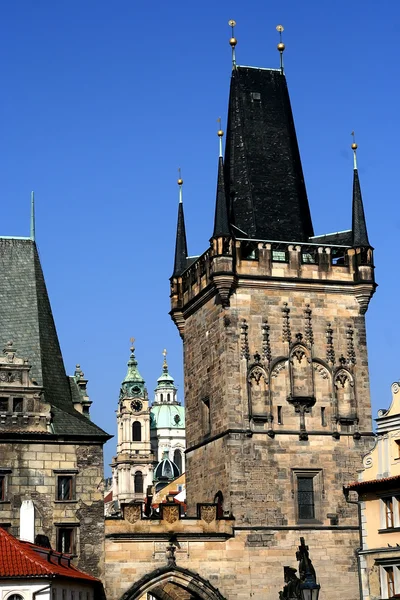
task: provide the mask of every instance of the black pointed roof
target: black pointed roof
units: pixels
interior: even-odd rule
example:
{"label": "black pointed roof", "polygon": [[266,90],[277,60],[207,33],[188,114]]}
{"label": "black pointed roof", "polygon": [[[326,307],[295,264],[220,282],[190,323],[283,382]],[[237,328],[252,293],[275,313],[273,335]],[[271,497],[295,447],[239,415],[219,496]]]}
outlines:
{"label": "black pointed roof", "polygon": [[88,436],[101,436],[105,440],[111,437],[75,409],[72,402],[70,383],[65,371],[62,355],[42,270],[35,242],[29,239],[9,238],[0,238],[0,345],[12,340],[20,358],[27,358],[32,367],[30,373],[31,379],[44,388],[44,398],[51,406],[53,417],[52,425],[54,433]]}
{"label": "black pointed roof", "polygon": [[217,188],[214,226],[213,237],[225,236],[229,236],[230,234],[227,199],[226,195],[223,168],[223,158],[219,156],[218,167]]}
{"label": "black pointed roof", "polygon": [[185,224],[183,207],[183,203],[179,202],[178,212],[177,229],[176,237],[175,254],[173,277],[179,276],[184,271],[187,266],[187,255],[188,257],[187,246]]}
{"label": "black pointed roof", "polygon": [[352,220],[352,230],[353,236],[352,245],[355,247],[370,247],[367,231],[366,222],[362,198],[358,171],[355,167],[354,171],[353,186]]}
{"label": "black pointed roof", "polygon": [[227,137],[225,156],[225,185],[230,204],[230,218],[236,237],[289,241],[304,241],[313,235],[313,229],[288,91],[285,76],[278,70],[264,69],[238,66],[232,73],[229,103]]}

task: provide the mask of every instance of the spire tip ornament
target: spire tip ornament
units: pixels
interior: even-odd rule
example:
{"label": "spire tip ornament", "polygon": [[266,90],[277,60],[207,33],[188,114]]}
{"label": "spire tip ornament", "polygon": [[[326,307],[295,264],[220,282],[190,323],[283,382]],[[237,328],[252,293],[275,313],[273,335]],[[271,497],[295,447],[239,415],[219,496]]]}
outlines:
{"label": "spire tip ornament", "polygon": [[236,61],[235,48],[237,44],[237,38],[236,40],[234,29],[236,25],[236,21],[232,19],[228,21],[228,24],[231,28],[231,37],[229,41],[229,43],[232,49],[232,64],[233,68],[236,68]]}
{"label": "spire tip ornament", "polygon": [[222,147],[222,139],[224,135],[224,131],[221,128],[221,118],[220,116],[217,120],[219,127],[217,134],[219,139],[219,157],[221,157],[223,156]]}
{"label": "spire tip ornament", "polygon": [[276,30],[278,31],[279,35],[279,42],[277,46],[277,48],[280,54],[280,68],[282,75],[284,71],[283,62],[283,53],[285,49],[285,45],[282,40],[282,33],[284,29],[283,25],[280,24],[276,26]]}
{"label": "spire tip ornament", "polygon": [[353,151],[354,164],[354,168],[356,171],[357,167],[357,162],[356,153],[358,146],[355,139],[355,133],[353,130],[351,133],[353,140],[353,144],[352,142],[351,147]]}

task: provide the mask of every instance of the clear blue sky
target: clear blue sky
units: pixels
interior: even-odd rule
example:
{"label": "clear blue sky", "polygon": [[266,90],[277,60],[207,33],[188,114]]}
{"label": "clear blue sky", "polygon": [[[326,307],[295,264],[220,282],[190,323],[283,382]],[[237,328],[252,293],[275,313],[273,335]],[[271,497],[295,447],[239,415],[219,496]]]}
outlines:
{"label": "clear blue sky", "polygon": [[[398,338],[400,333],[398,247],[400,224],[398,184],[399,156],[399,54],[400,4],[394,1],[276,2],[201,1],[148,2],[91,0],[16,0],[0,4],[1,137],[1,235],[29,235],[29,195],[35,189],[37,204],[37,240],[67,369],[71,374],[78,361],[89,379],[93,420],[113,434],[120,381],[125,373],[131,335],[135,337],[140,369],[147,382],[150,397],[161,369],[163,347],[168,348],[170,368],[183,395],[182,344],[169,315],[169,278],[172,268],[177,207],[177,167],[182,166],[189,252],[197,255],[205,250],[212,231],[217,160],[216,118],[221,115],[225,124],[231,63],[227,19],[237,20],[238,64],[278,67],[276,24],[284,24],[285,64],[315,230],[317,234],[350,228],[351,216],[352,159],[350,131],[357,131],[359,169],[371,243],[376,247],[376,275],[379,286],[367,316],[373,411],[390,404],[390,384],[399,378]],[[116,439],[107,444],[106,463],[110,462]]]}

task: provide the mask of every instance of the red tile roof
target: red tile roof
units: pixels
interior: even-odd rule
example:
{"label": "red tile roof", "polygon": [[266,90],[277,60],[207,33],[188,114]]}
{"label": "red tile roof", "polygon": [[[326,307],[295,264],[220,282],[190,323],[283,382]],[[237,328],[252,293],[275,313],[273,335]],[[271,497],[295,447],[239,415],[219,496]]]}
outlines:
{"label": "red tile roof", "polygon": [[356,490],[360,488],[364,489],[368,487],[381,487],[381,484],[385,484],[386,487],[389,487],[391,483],[400,483],[400,475],[395,476],[377,479],[372,480],[358,481],[352,482],[344,486],[345,489],[350,490]]}
{"label": "red tile roof", "polygon": [[86,580],[97,584],[99,580],[79,570],[70,564],[70,558],[58,552],[29,543],[20,541],[0,527],[0,578],[54,578],[59,577]]}

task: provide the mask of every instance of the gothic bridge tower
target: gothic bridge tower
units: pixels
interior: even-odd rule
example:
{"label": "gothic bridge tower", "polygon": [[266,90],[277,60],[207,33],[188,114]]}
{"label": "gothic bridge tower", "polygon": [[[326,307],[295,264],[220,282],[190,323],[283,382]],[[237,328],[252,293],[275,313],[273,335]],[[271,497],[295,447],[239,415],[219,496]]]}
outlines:
{"label": "gothic bridge tower", "polygon": [[187,502],[191,512],[197,502],[211,502],[221,491],[225,511],[231,512],[242,531],[269,530],[284,537],[283,545],[297,544],[298,529],[312,529],[314,538],[307,534],[310,546],[332,540],[350,570],[353,544],[357,544],[357,515],[355,507],[346,503],[341,487],[354,477],[372,437],[365,313],[375,289],[373,251],[368,238],[356,160],[354,164],[351,229],[337,233],[314,234],[284,69],[270,69],[238,66],[234,60],[230,88],[225,156],[219,156],[214,227],[209,245],[201,256],[188,258],[182,197],[179,204],[174,271],[171,280],[171,315],[183,339],[187,444],[186,459]]}

